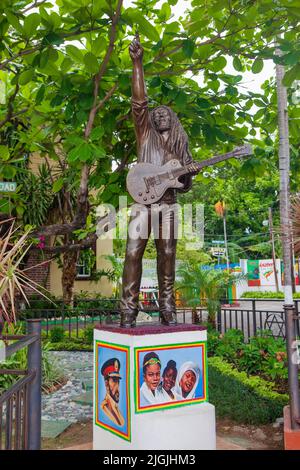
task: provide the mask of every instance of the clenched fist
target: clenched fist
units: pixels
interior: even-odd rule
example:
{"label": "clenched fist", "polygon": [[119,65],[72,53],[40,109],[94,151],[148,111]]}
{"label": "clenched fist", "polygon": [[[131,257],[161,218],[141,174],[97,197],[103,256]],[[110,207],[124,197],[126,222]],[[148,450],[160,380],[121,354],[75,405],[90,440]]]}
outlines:
{"label": "clenched fist", "polygon": [[140,41],[138,33],[135,36],[135,37],[129,47],[129,50],[130,56],[133,61],[138,60],[142,60],[143,54],[143,49],[140,43]]}

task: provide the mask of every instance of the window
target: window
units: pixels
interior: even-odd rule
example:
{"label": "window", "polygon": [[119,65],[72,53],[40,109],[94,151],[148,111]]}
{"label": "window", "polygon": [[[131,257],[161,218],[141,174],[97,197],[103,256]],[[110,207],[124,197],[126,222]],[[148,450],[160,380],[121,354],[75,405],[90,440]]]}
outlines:
{"label": "window", "polygon": [[95,265],[96,260],[95,251],[91,248],[88,249],[81,252],[77,263],[76,265],[77,269],[77,279],[87,279],[91,277],[93,268]]}

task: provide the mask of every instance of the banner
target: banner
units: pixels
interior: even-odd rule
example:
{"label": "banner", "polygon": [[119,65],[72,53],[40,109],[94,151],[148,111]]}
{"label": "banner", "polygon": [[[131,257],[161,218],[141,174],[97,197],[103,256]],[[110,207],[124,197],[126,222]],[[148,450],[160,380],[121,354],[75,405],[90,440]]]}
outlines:
{"label": "banner", "polygon": [[259,269],[260,285],[263,286],[274,286],[276,285],[275,281],[275,277],[273,260],[271,259],[269,260],[260,260],[259,263]]}
{"label": "banner", "polygon": [[260,279],[259,260],[247,260],[247,272],[248,282],[248,286],[261,286]]}

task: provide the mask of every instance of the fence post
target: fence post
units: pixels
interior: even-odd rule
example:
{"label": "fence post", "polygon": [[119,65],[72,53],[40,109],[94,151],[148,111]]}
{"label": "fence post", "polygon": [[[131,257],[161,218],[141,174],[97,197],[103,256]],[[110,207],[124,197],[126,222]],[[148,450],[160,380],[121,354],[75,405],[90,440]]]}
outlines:
{"label": "fence post", "polygon": [[[256,313],[256,302],[253,298],[252,303],[253,319],[253,335],[256,336],[257,330]],[[250,333],[249,331],[249,335],[250,337]]]}
{"label": "fence post", "polygon": [[28,347],[28,371],[35,371],[35,376],[29,387],[28,396],[28,450],[40,450],[41,444],[41,362],[42,358],[41,349],[41,323],[40,319],[33,319],[27,321],[28,330],[28,334],[35,334],[37,338],[35,342],[31,343]]}
{"label": "fence post", "polygon": [[221,303],[220,303],[217,308],[217,317],[216,328],[219,333],[221,333],[222,328],[221,311]]}

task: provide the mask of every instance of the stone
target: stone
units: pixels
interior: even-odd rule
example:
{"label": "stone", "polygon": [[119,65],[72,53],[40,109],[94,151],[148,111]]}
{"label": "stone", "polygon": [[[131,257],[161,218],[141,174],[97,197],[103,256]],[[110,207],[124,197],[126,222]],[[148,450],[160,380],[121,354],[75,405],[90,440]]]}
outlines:
{"label": "stone", "polygon": [[281,425],[285,424],[284,423],[284,418],[282,417],[278,418],[277,418],[275,422],[276,423],[280,424]]}
{"label": "stone", "polygon": [[254,431],[254,432],[252,436],[254,438],[258,440],[266,440],[267,438],[267,436],[262,429],[258,428]]}
{"label": "stone", "polygon": [[243,434],[247,433],[248,434],[247,430],[244,427],[236,425],[234,427],[233,425],[232,431],[235,433]]}

